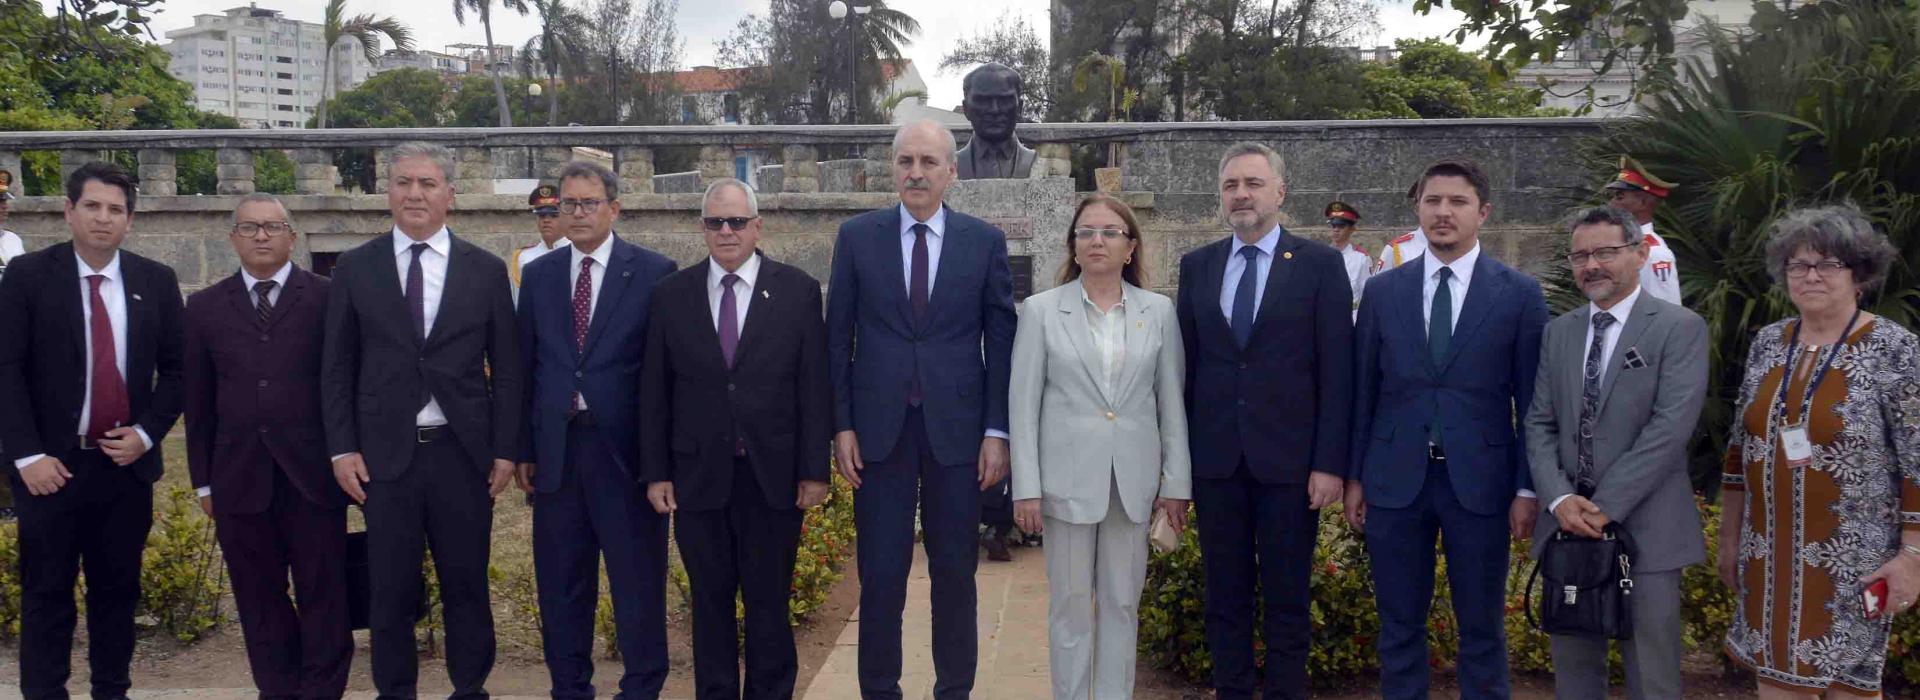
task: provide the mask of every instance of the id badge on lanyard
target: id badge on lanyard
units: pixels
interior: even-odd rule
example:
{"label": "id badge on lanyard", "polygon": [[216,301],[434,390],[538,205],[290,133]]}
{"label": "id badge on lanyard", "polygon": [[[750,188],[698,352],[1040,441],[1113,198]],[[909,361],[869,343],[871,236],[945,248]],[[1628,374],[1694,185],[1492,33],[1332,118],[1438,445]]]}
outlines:
{"label": "id badge on lanyard", "polygon": [[1796,469],[1804,468],[1810,465],[1812,457],[1812,447],[1808,436],[1805,421],[1784,427],[1779,431],[1779,438],[1787,463],[1788,467]]}
{"label": "id badge on lanyard", "polygon": [[1788,467],[1798,469],[1807,467],[1812,463],[1813,451],[1808,431],[1808,423],[1814,396],[1825,376],[1831,369],[1860,315],[1860,311],[1856,310],[1837,342],[1832,346],[1824,363],[1809,370],[1815,372],[1809,376],[1798,422],[1786,424],[1788,387],[1794,371],[1793,358],[1803,320],[1795,324],[1794,332],[1788,344],[1777,402],[1778,439]]}

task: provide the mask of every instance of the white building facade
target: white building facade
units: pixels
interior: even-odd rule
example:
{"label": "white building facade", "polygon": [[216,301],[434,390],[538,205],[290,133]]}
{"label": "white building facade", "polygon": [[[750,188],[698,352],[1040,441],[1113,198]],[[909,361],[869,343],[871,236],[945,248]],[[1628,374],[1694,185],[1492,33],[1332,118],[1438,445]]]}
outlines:
{"label": "white building facade", "polygon": [[[171,56],[170,73],[192,85],[197,108],[231,116],[247,128],[304,128],[326,94],[323,88],[326,55],[323,25],[286,18],[280,11],[251,6],[228,9],[222,14],[195,15],[194,26],[167,32],[164,48]],[[335,53],[335,93],[355,87],[373,74],[373,67],[365,58],[356,40],[346,38]]]}

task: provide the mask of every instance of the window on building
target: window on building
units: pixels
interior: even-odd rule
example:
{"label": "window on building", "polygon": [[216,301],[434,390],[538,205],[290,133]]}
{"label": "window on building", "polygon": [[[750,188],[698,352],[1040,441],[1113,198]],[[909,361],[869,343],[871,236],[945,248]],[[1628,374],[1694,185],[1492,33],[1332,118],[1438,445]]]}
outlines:
{"label": "window on building", "polygon": [[225,100],[213,99],[202,99],[198,101],[199,105],[202,109],[213,110],[224,110],[229,106],[229,102]]}
{"label": "window on building", "polygon": [[276,111],[289,112],[295,111],[294,105],[284,104],[278,104],[274,106]]}
{"label": "window on building", "polygon": [[293,128],[295,125],[295,123],[291,121],[277,121],[274,122],[276,126],[284,128]]}
{"label": "window on building", "polygon": [[740,112],[739,95],[732,93],[724,94],[723,100],[724,110],[724,122],[730,124],[736,124],[740,123]]}
{"label": "window on building", "polygon": [[695,122],[698,116],[697,101],[694,96],[683,96],[681,102],[681,119],[682,123],[690,124]]}
{"label": "window on building", "polygon": [[292,73],[276,72],[274,75],[275,79],[282,80],[293,80],[294,78]]}
{"label": "window on building", "polygon": [[294,94],[294,90],[289,88],[279,88],[275,90],[277,94],[285,96],[290,96]]}
{"label": "window on building", "polygon": [[275,63],[286,64],[293,65],[293,58],[286,56],[275,56]]}
{"label": "window on building", "polygon": [[240,109],[264,109],[265,105],[259,102],[241,101],[237,103]]}

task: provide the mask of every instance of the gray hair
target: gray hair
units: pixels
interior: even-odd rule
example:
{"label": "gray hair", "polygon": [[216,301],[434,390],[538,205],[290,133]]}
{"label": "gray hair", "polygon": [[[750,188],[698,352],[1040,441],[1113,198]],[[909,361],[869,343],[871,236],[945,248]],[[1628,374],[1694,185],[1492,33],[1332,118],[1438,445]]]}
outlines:
{"label": "gray hair", "polygon": [[1632,243],[1640,238],[1640,228],[1634,215],[1623,209],[1612,206],[1596,206],[1577,210],[1568,217],[1565,226],[1569,236],[1580,227],[1588,225],[1610,224],[1622,228],[1622,243]]}
{"label": "gray hair", "polygon": [[249,204],[258,203],[272,203],[280,208],[287,223],[291,226],[293,222],[292,215],[281,199],[275,195],[269,193],[255,192],[243,196],[236,204],[230,216],[230,229],[238,226],[240,209]]}
{"label": "gray hair", "polygon": [[896,132],[892,142],[892,150],[897,153],[906,134],[915,129],[927,127],[932,127],[944,137],[948,161],[952,163],[958,149],[955,135],[946,125],[931,119],[923,119],[911,122],[901,126]]}
{"label": "gray hair", "polygon": [[748,209],[748,216],[759,217],[759,212],[756,193],[752,187],[744,182],[735,178],[728,177],[717,179],[706,188],[702,201],[701,209],[703,216],[707,211],[707,205],[717,192],[724,187],[737,188],[745,197]]}
{"label": "gray hair", "polygon": [[388,151],[389,163],[396,164],[405,159],[418,157],[430,159],[442,172],[445,180],[450,186],[455,176],[455,157],[453,152],[445,146],[427,142],[413,141],[401,143]]}
{"label": "gray hair", "polygon": [[1794,209],[1781,215],[1771,224],[1765,252],[1767,268],[1776,285],[1786,282],[1785,268],[1789,258],[1803,246],[1844,263],[1851,271],[1862,297],[1874,295],[1885,281],[1889,269],[1897,253],[1884,234],[1878,232],[1859,207],[1849,201],[1838,204]]}
{"label": "gray hair", "polygon": [[619,184],[617,175],[607,167],[594,162],[574,160],[563,164],[556,176],[556,184],[563,183],[567,180],[576,178],[587,179],[597,179],[603,184],[605,195],[608,200],[618,200]]}
{"label": "gray hair", "polygon": [[1285,177],[1285,163],[1281,155],[1273,149],[1263,144],[1252,142],[1238,142],[1228,147],[1220,159],[1217,175],[1223,173],[1229,162],[1237,158],[1250,155],[1259,155],[1265,158],[1278,180],[1284,183]]}

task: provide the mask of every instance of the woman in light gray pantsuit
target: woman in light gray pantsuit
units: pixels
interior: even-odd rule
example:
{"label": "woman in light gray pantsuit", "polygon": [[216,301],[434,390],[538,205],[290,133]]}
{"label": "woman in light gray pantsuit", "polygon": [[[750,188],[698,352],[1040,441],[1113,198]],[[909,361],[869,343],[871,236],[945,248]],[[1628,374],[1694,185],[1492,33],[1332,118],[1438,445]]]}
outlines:
{"label": "woman in light gray pantsuit", "polygon": [[1010,403],[1013,493],[1016,524],[1029,533],[1044,531],[1049,585],[1049,635],[1053,693],[1055,700],[1122,699],[1132,695],[1139,602],[1145,578],[1150,518],[1154,510],[1165,510],[1175,531],[1184,530],[1191,487],[1183,400],[1184,350],[1172,300],[1142,289],[1141,230],[1131,210],[1119,201],[1098,193],[1081,202],[1065,240],[1070,256],[1059,287],[1027,298],[1014,344]]}

